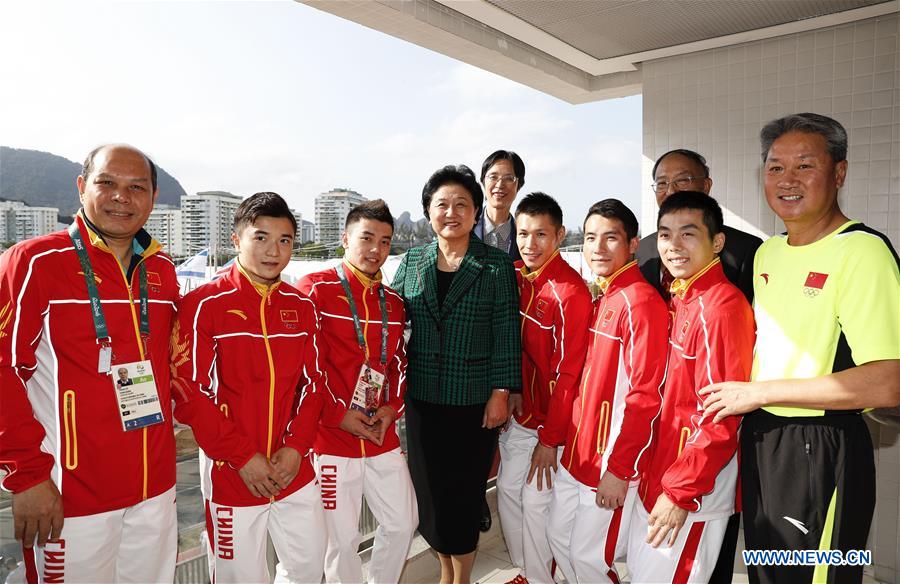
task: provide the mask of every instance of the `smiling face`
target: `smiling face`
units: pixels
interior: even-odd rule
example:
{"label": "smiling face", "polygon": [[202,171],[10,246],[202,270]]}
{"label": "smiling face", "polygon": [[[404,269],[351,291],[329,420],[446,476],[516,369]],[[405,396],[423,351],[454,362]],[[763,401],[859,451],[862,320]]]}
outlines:
{"label": "smiling face", "polygon": [[847,160],[835,164],[828,152],[825,138],[819,134],[795,132],[789,132],[781,136],[773,142],[766,157],[764,187],[767,202],[772,209],[784,222],[790,231],[795,227],[803,227],[819,223],[828,224],[835,213],[841,214],[837,202],[837,192],[844,182],[847,170]]}
{"label": "smiling face", "polygon": [[712,238],[703,220],[703,212],[698,209],[682,209],[662,216],[659,221],[657,239],[658,253],[665,267],[675,278],[688,279],[708,265],[721,251],[724,244],[724,236],[721,232]]}
{"label": "smiling face", "polygon": [[486,198],[485,205],[495,210],[497,216],[504,216],[508,214],[518,192],[519,186],[512,161],[501,159],[494,163],[485,174],[484,181],[484,189]]}
{"label": "smiling face", "polygon": [[654,182],[659,184],[666,183],[665,187],[655,190],[657,203],[660,207],[663,201],[674,192],[694,190],[709,194],[712,186],[712,181],[709,177],[705,177],[706,172],[704,168],[694,160],[678,153],[674,153],[667,156],[659,163],[654,178]]}
{"label": "smiling face", "polygon": [[77,186],[81,203],[88,219],[105,239],[130,241],[146,222],[155,202],[158,192],[152,190],[150,165],[144,155],[135,149],[124,146],[109,146],[95,153],[91,172],[87,177],[77,176]]}
{"label": "smiling face", "polygon": [[457,241],[463,238],[468,239],[475,222],[476,211],[472,196],[465,188],[458,184],[449,183],[442,186],[433,193],[428,209],[428,216],[432,228],[438,237],[450,241]]}
{"label": "smiling face", "polygon": [[616,218],[608,218],[598,214],[593,214],[587,219],[584,226],[583,258],[595,276],[609,277],[628,263],[636,252],[639,242],[637,237],[629,239],[621,221]]}
{"label": "smiling face", "polygon": [[344,258],[355,267],[372,278],[378,273],[390,253],[393,228],[387,223],[373,219],[364,218],[350,224],[342,235],[342,244],[344,248]]}
{"label": "smiling face", "polygon": [[531,215],[520,212],[516,218],[516,240],[520,254],[525,265],[529,271],[535,271],[544,265],[553,255],[565,237],[566,229],[562,226],[556,226],[551,216],[547,214]]}
{"label": "smiling face", "polygon": [[232,240],[238,252],[240,264],[254,282],[269,285],[278,280],[281,273],[290,261],[294,240],[294,231],[290,220],[284,217],[259,216],[253,223],[243,227],[238,234],[232,234]]}

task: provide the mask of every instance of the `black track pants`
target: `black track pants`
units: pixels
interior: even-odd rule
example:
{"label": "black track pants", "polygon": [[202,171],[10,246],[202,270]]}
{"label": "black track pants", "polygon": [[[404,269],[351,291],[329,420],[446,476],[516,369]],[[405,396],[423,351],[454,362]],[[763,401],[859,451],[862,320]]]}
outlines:
{"label": "black track pants", "polygon": [[[741,431],[742,489],[745,542],[747,550],[861,550],[865,548],[875,504],[875,473],[873,449],[869,431],[859,414],[847,414],[797,418],[782,417],[760,410],[744,417]],[[816,568],[812,566],[769,566],[747,566],[750,582],[797,584],[812,582]],[[863,566],[828,566],[823,575],[823,566],[816,575],[817,582],[825,574],[828,583],[861,582]],[[831,538],[822,537],[831,529]],[[834,497],[833,513],[828,513]]]}

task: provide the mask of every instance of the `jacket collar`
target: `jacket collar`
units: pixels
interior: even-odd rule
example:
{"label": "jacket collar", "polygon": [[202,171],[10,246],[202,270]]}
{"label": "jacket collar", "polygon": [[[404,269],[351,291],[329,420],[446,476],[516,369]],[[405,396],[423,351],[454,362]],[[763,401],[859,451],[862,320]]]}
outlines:
{"label": "jacket collar", "polygon": [[235,257],[235,261],[230,270],[228,277],[232,283],[239,291],[243,292],[252,290],[262,298],[266,298],[274,292],[281,284],[281,279],[269,285],[254,282],[245,269],[240,263],[239,259]]}
{"label": "jacket collar", "polygon": [[437,264],[438,244],[436,240],[426,246],[424,252],[420,258],[416,267],[420,285],[424,292],[426,306],[434,319],[439,322],[445,318],[452,310],[455,305],[477,279],[484,267],[484,260],[487,253],[487,245],[472,233],[469,240],[469,246],[459,268],[456,272],[448,292],[442,304],[438,306],[437,293]]}
{"label": "jacket collar", "polygon": [[634,282],[638,278],[642,278],[636,260],[632,260],[607,277],[598,276],[592,284],[597,290],[600,295],[607,295]]}
{"label": "jacket collar", "polygon": [[[122,266],[126,273],[126,277],[130,280],[133,270],[140,264],[141,260],[148,258],[161,250],[161,245],[142,227],[135,235],[132,241],[133,254],[129,266]],[[96,227],[86,216],[82,207],[75,215],[75,220],[82,231],[83,238],[87,244],[96,249],[109,254],[118,262],[117,258]]]}
{"label": "jacket collar", "polygon": [[372,277],[369,276],[350,263],[348,260],[344,259],[342,262],[342,267],[345,271],[345,274],[350,278],[354,277],[362,284],[364,288],[372,288],[382,283],[383,276],[381,270]]}
{"label": "jacket collar", "polygon": [[720,258],[716,257],[713,261],[688,279],[675,279],[670,286],[670,291],[673,297],[677,296],[685,303],[690,302],[712,286],[725,278]]}
{"label": "jacket collar", "polygon": [[[511,233],[509,245],[509,249],[501,250],[507,253],[514,262],[522,259],[518,249],[516,241],[516,227],[514,214],[510,212],[510,217],[508,221],[511,226]],[[488,220],[483,209],[473,228],[473,233],[478,239],[483,241],[485,235],[484,231],[485,223]]]}
{"label": "jacket collar", "polygon": [[541,267],[536,270],[529,272],[527,267],[523,264],[518,268],[523,279],[530,282],[536,287],[546,281],[552,274],[556,272],[558,262],[564,262],[559,249],[557,249],[554,253]]}

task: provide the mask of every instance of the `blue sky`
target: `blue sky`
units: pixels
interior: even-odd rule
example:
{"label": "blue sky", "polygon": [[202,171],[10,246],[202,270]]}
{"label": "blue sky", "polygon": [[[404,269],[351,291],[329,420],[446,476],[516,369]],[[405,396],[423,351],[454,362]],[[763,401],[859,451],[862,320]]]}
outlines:
{"label": "blue sky", "polygon": [[458,61],[292,1],[242,2],[46,2],[39,0],[6,0],[0,4],[0,75],[6,88],[0,97],[0,144],[45,150],[79,161],[95,144],[123,140],[145,150],[190,192],[219,189],[246,196],[260,190],[275,190],[311,220],[314,196],[333,187],[349,187],[367,196],[386,198],[396,216],[405,209],[420,218],[420,189],[431,172],[447,163],[464,163],[476,170],[485,156],[496,148],[514,149],[522,155],[527,167],[525,191],[543,190],[560,200],[569,226],[577,226],[590,203],[612,195],[623,199],[639,216],[641,147],[641,96],[575,106]]}

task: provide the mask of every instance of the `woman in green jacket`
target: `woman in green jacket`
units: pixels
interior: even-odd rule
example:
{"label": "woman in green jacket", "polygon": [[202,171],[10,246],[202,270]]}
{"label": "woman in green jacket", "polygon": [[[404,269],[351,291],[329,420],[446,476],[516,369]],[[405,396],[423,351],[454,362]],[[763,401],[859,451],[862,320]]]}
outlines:
{"label": "woman in green jacket", "polygon": [[521,353],[518,308],[518,294],[513,265],[507,254],[483,243],[471,233],[483,205],[483,194],[471,169],[462,166],[446,166],[431,175],[422,192],[423,209],[437,237],[434,243],[409,250],[394,276],[393,287],[404,299],[412,328],[408,349],[406,409],[409,465],[418,501],[421,534],[440,556],[443,583],[469,583],[479,532],[483,495],[496,447],[498,429],[508,420],[508,392],[521,392]]}

